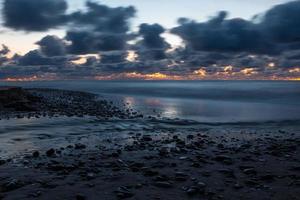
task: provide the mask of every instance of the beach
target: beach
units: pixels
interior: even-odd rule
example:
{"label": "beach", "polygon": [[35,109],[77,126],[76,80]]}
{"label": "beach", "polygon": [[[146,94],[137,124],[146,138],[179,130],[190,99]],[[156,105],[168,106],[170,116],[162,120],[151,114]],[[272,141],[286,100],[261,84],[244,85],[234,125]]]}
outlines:
{"label": "beach", "polygon": [[145,115],[128,108],[127,104],[118,107],[95,94],[82,92],[47,89],[31,89],[25,90],[39,99],[31,98],[36,104],[28,102],[36,111],[18,111],[12,110],[2,111],[0,123],[1,152],[0,167],[0,199],[168,199],[298,199],[300,180],[300,159],[299,151],[300,137],[299,133],[300,127],[297,121],[288,120],[276,122],[201,122],[190,119],[170,118],[162,117],[159,112],[154,115]]}

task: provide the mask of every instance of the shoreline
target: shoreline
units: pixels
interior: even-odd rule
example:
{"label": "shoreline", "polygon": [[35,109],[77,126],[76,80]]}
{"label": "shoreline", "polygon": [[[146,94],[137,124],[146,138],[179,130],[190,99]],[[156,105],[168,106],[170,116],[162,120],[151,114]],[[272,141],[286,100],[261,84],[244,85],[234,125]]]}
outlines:
{"label": "shoreline", "polygon": [[[299,196],[300,172],[300,155],[299,150],[300,138],[298,134],[293,131],[268,128],[254,131],[253,127],[237,128],[231,128],[229,124],[225,130],[223,126],[215,128],[199,126],[194,127],[185,125],[173,126],[166,124],[155,124],[134,130],[120,129],[116,128],[122,120],[117,123],[109,122],[116,126],[100,131],[104,124],[100,122],[94,129],[83,131],[81,135],[75,136],[74,140],[58,145],[51,145],[46,149],[32,151],[17,159],[2,160],[0,168],[0,193],[3,199],[122,199],[243,199],[295,199]],[[100,132],[94,136],[86,136],[98,130]],[[88,143],[90,138],[94,138],[94,143]],[[138,127],[137,122],[131,122]],[[81,138],[86,135],[85,140]]]}
{"label": "shoreline", "polygon": [[65,116],[69,117],[78,116],[78,117],[91,116],[108,119],[114,117],[123,119],[134,118],[139,118],[144,117],[131,109],[120,108],[113,105],[113,102],[102,99],[96,94],[86,92],[63,90],[55,89],[39,88],[23,89],[19,87],[10,87],[13,89],[8,89],[1,99],[0,104],[1,111],[0,112],[0,118],[18,118],[44,117]]}
{"label": "shoreline", "polygon": [[[77,118],[65,117],[65,112],[61,110],[63,114],[56,118],[43,117],[38,115],[28,119],[28,127],[24,122],[25,118],[15,119],[23,121],[18,125],[13,125],[19,133],[18,137],[5,131],[10,130],[13,134],[16,130],[4,129],[2,133],[9,143],[13,141],[12,147],[25,147],[20,154],[6,159],[0,158],[0,199],[10,200],[25,199],[58,199],[93,200],[102,199],[106,200],[121,199],[162,199],[166,200],[181,199],[276,199],[282,200],[289,199],[297,199],[300,195],[300,154],[299,150],[300,144],[299,126],[268,124],[231,124],[215,126],[208,124],[195,123],[187,120],[165,120],[136,117],[130,117],[131,110],[125,117],[115,118],[110,106],[104,108],[102,103],[101,109],[113,116],[98,119],[96,114],[92,120],[83,116]],[[56,102],[54,97],[63,91],[51,90],[45,91],[37,90],[43,97],[48,96],[47,101]],[[92,108],[96,105],[93,100],[87,104]],[[123,113],[122,109],[117,109],[116,113]],[[33,145],[28,149],[27,144]],[[32,120],[37,120],[32,125]],[[59,104],[59,108],[65,108]]]}

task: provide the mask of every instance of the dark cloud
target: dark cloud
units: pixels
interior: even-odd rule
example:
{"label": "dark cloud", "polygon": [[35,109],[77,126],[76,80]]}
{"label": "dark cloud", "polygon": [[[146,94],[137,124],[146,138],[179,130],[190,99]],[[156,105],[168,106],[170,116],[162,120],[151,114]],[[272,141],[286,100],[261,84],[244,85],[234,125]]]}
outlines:
{"label": "dark cloud", "polygon": [[166,32],[165,28],[158,24],[148,24],[144,23],[140,25],[139,30],[139,37],[140,35],[142,39],[133,47],[139,52],[137,53],[141,56],[138,58],[143,59],[151,59],[158,60],[165,59],[166,57],[165,51],[169,48],[170,48],[170,46],[161,35]]}
{"label": "dark cloud", "polygon": [[2,49],[0,49],[0,66],[5,63],[5,62],[9,60],[7,57],[7,55],[10,51],[10,50],[6,45],[2,44]]}
{"label": "dark cloud", "polygon": [[[300,0],[276,6],[252,20],[247,20],[239,18],[228,18],[227,13],[223,11],[205,22],[199,22],[185,18],[179,18],[177,27],[167,30],[159,24],[141,24],[137,32],[130,31],[130,21],[135,15],[136,11],[134,7],[119,7],[113,8],[94,2],[86,2],[86,10],[74,12],[69,14],[65,13],[67,6],[63,0],[5,0],[4,13],[5,25],[17,30],[36,31],[41,31],[61,25],[66,25],[66,36],[62,38],[49,35],[37,42],[39,48],[22,56],[17,55],[9,60],[6,56],[9,50],[5,45],[0,51],[1,77],[12,75],[49,74],[54,74],[59,77],[77,77],[77,78],[119,74],[137,72],[134,74],[146,74],[159,72],[164,74],[188,77],[190,75],[203,78],[203,73],[212,78],[233,76],[237,78],[244,77],[290,77],[299,75],[297,67],[300,67],[300,6]],[[173,51],[169,51],[170,47],[163,36],[165,32],[170,32],[182,38],[185,45]],[[89,56],[84,64],[74,64],[73,60],[79,60],[79,56],[88,54],[97,54],[97,56]],[[140,56],[131,62],[126,59],[130,49]],[[21,7],[25,8],[29,14],[25,15]],[[134,44],[128,41],[136,41]]]}
{"label": "dark cloud", "polygon": [[65,57],[47,57],[37,50],[34,50],[27,53],[27,54],[23,56],[18,59],[18,64],[21,66],[34,66],[51,65],[61,65],[66,64],[67,60],[67,58]]}
{"label": "dark cloud", "polygon": [[67,20],[65,13],[67,9],[67,3],[63,0],[4,0],[3,12],[4,22],[5,26],[16,30],[35,31],[45,31],[51,28],[55,28],[56,27],[64,24]]}
{"label": "dark cloud", "polygon": [[2,49],[0,51],[0,55],[5,55],[9,53],[10,51],[10,50],[6,45],[2,44]]}
{"label": "dark cloud", "polygon": [[114,33],[108,34],[104,34],[86,31],[69,31],[66,36],[66,40],[72,43],[67,47],[69,52],[73,54],[87,54],[98,53],[101,51],[111,51],[122,50],[125,48],[127,40],[127,36],[125,35],[113,34]]}
{"label": "dark cloud", "polygon": [[226,19],[226,12],[221,12],[215,17],[206,22],[200,23],[195,21],[186,19],[180,19],[179,21],[180,25],[172,29],[171,32],[181,37],[185,41],[187,46],[197,51],[208,51],[231,52],[238,52],[267,53],[273,53],[274,48],[268,39],[264,37],[257,25],[249,21],[242,19],[238,18],[230,19]]}
{"label": "dark cloud", "polygon": [[105,5],[100,4],[93,2],[88,1],[86,4],[87,10],[86,12],[79,11],[75,12],[70,15],[70,20],[76,25],[84,26],[88,26],[94,30],[98,32],[117,33],[126,33],[129,29],[129,20],[135,16],[136,11],[133,6],[125,7],[120,7],[112,8]]}
{"label": "dark cloud", "polygon": [[262,22],[260,25],[263,30],[264,31],[265,31],[277,42],[289,43],[300,42],[300,1],[295,1],[284,4],[278,5],[266,12]]}
{"label": "dark cloud", "polygon": [[49,35],[43,38],[35,44],[38,44],[40,47],[41,52],[45,55],[50,57],[55,56],[62,56],[66,54],[66,45],[64,41],[56,36]]}
{"label": "dark cloud", "polygon": [[255,20],[251,21],[238,18],[231,19],[227,19],[227,13],[223,11],[208,21],[200,23],[186,18],[181,18],[178,20],[179,26],[172,29],[171,32],[181,37],[189,48],[198,51],[210,51],[229,52],[236,53],[245,52],[257,54],[279,54],[285,51],[293,49],[300,49],[300,21],[298,20],[300,17],[300,1],[295,1],[284,4],[278,5],[270,9],[261,17],[257,17]]}
{"label": "dark cloud", "polygon": [[131,39],[132,37],[128,32],[130,28],[130,19],[134,17],[136,12],[135,8],[131,6],[127,7],[120,7],[112,8],[105,5],[100,4],[92,2],[86,2],[87,10],[84,12],[80,11],[70,14],[69,18],[72,22],[73,28],[67,32],[66,40],[72,43],[68,48],[69,52],[75,54],[83,54],[98,53],[102,51],[117,51],[124,50],[127,44],[127,41]]}
{"label": "dark cloud", "polygon": [[146,23],[142,24],[141,23],[139,33],[142,37],[143,39],[141,42],[142,45],[150,49],[161,49],[165,48],[166,44],[166,43],[163,37],[161,37],[161,34],[165,32],[165,30],[161,25],[157,24],[144,24]]}
{"label": "dark cloud", "polygon": [[117,53],[101,54],[101,58],[100,60],[101,64],[108,64],[123,63],[125,61],[127,54],[127,52],[115,52]]}

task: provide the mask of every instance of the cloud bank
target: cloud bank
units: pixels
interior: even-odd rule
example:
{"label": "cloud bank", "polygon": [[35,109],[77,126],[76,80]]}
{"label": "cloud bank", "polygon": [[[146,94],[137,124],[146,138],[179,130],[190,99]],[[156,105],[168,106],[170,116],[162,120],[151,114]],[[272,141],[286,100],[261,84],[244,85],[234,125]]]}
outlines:
{"label": "cloud bank", "polygon": [[[38,77],[88,79],[130,78],[143,79],[298,79],[300,75],[300,6],[299,0],[275,6],[263,13],[259,13],[250,20],[239,18],[230,18],[230,14],[225,11],[221,11],[205,22],[201,22],[179,16],[177,27],[167,29],[159,24],[141,24],[135,32],[131,26],[131,21],[136,15],[137,11],[133,6],[123,7],[112,7],[87,0],[85,9],[67,13],[68,6],[65,0],[4,0],[2,13],[5,27],[16,31],[35,32],[46,32],[51,29],[61,28],[67,33],[61,38],[54,35],[47,35],[36,42],[38,48],[23,55],[8,56],[10,50],[4,45],[0,51],[0,68],[1,78],[22,77]],[[166,33],[177,35],[182,39],[183,45],[179,47],[173,47],[162,36]]]}

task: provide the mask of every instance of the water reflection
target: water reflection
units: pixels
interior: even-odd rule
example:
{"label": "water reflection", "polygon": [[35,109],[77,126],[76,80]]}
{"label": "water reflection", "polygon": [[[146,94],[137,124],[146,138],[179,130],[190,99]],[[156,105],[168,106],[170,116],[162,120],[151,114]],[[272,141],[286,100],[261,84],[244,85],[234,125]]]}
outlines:
{"label": "water reflection", "polygon": [[166,106],[163,111],[162,115],[165,117],[172,118],[177,118],[181,115],[177,105],[166,105]]}
{"label": "water reflection", "polygon": [[166,98],[159,98],[135,96],[126,96],[124,97],[120,96],[117,98],[114,96],[115,99],[122,98],[125,103],[127,108],[133,108],[133,109],[141,112],[146,115],[152,115],[170,118],[176,118],[191,119],[203,122],[253,122],[293,120],[299,119],[299,112],[296,112],[295,107],[287,104],[283,105],[254,102],[224,101],[200,99],[188,99]]}

